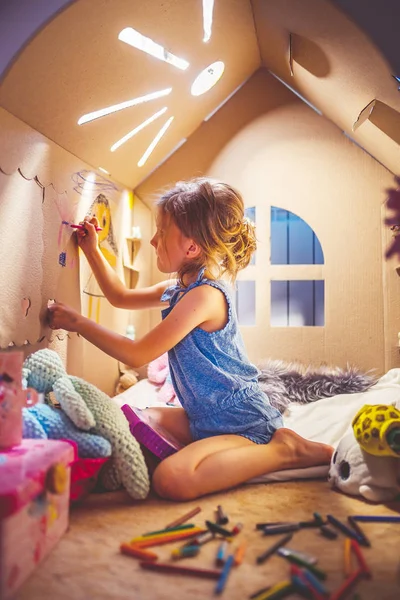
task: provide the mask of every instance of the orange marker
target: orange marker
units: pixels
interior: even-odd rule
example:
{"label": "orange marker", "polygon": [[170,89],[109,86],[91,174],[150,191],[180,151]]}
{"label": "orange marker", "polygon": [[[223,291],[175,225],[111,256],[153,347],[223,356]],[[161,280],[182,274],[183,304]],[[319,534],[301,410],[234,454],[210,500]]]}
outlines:
{"label": "orange marker", "polygon": [[137,558],[139,558],[145,561],[154,561],[158,559],[158,555],[152,552],[143,550],[140,548],[135,546],[128,543],[121,543],[120,550],[123,554],[131,556]]}
{"label": "orange marker", "polygon": [[234,565],[239,565],[242,563],[245,552],[247,547],[247,544],[248,543],[244,542],[240,545],[239,545],[234,554]]}
{"label": "orange marker", "polygon": [[347,577],[352,573],[351,556],[351,539],[349,538],[345,538],[344,543],[344,571],[345,577]]}

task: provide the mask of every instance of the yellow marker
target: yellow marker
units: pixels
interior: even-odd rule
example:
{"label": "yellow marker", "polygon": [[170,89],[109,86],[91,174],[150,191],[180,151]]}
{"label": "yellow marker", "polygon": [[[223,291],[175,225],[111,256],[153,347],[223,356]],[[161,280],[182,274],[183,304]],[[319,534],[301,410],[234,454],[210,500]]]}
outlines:
{"label": "yellow marker", "polygon": [[184,532],[186,535],[197,535],[206,531],[208,531],[203,528],[199,527],[193,527],[189,529],[165,531],[163,532],[148,535],[144,535],[138,536],[129,541],[132,543],[140,543],[149,540],[162,539],[166,537],[171,537],[171,538],[175,537],[179,538]]}
{"label": "yellow marker", "polygon": [[351,539],[347,537],[344,541],[344,571],[345,577],[347,577],[352,573],[351,554]]}
{"label": "yellow marker", "polygon": [[278,592],[282,591],[286,588],[291,588],[292,585],[290,580],[286,580],[276,584],[276,585],[272,587],[267,591],[262,593],[254,598],[253,600],[267,600],[272,596]]}

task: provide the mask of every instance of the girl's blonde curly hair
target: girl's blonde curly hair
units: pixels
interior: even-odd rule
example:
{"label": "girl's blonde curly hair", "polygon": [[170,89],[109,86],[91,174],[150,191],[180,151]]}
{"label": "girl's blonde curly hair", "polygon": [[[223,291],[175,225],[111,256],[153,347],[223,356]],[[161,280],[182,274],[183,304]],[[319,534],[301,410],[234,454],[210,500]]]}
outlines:
{"label": "girl's blonde curly hair", "polygon": [[185,275],[195,275],[202,267],[206,268],[208,276],[212,276],[218,279],[226,273],[233,282],[236,278],[238,271],[245,268],[249,263],[256,248],[255,226],[244,215],[244,205],[243,200],[239,192],[227,184],[207,178],[198,178],[185,182],[178,182],[174,187],[163,194],[156,203],[161,215],[171,218],[183,235],[194,240],[202,250],[198,259],[192,259],[184,263],[178,275],[181,281]]}

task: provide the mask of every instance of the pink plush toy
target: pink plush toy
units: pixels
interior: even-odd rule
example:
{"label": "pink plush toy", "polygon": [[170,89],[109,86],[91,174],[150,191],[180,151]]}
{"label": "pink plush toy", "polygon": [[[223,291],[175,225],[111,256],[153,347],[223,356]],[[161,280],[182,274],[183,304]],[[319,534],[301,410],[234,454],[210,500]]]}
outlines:
{"label": "pink plush toy", "polygon": [[157,392],[157,400],[169,405],[179,406],[179,402],[176,397],[169,371],[168,354],[166,353],[149,363],[147,373],[149,381],[159,386],[159,390]]}

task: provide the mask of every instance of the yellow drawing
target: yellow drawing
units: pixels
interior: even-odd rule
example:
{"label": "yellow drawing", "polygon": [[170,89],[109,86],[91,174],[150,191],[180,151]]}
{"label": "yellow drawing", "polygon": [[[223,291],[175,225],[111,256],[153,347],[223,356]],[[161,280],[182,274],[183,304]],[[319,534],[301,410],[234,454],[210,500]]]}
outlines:
{"label": "yellow drawing", "polygon": [[[103,255],[111,267],[115,268],[117,263],[118,250],[115,241],[113,231],[111,215],[110,204],[108,200],[104,194],[99,194],[89,209],[87,216],[97,218],[99,226],[102,230],[98,232],[99,247]],[[99,324],[100,316],[100,312],[101,300],[104,296],[92,273],[91,273],[85,286],[82,292],[88,295],[88,318],[92,318],[92,314],[95,310],[95,320]]]}

